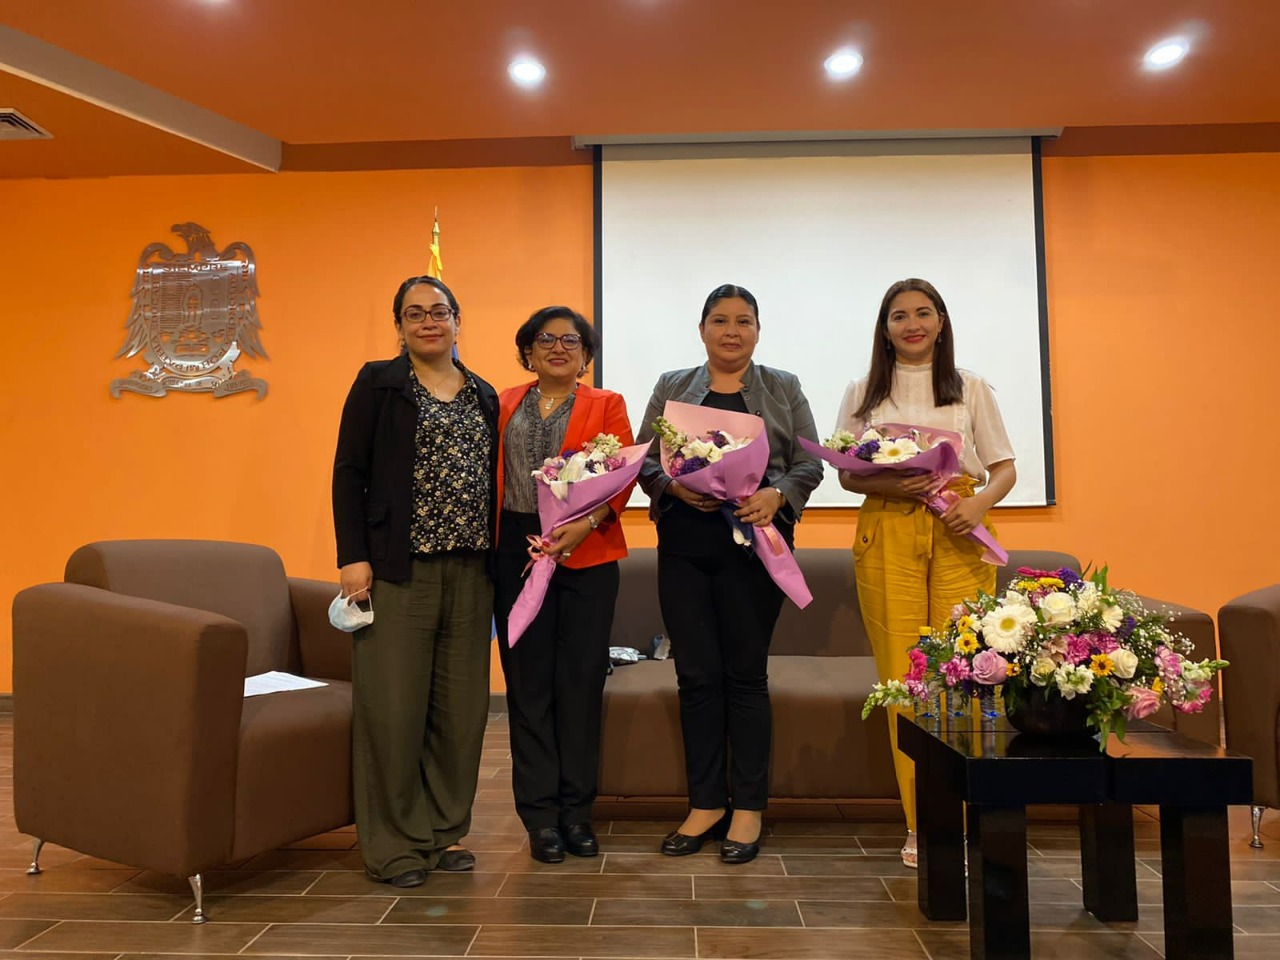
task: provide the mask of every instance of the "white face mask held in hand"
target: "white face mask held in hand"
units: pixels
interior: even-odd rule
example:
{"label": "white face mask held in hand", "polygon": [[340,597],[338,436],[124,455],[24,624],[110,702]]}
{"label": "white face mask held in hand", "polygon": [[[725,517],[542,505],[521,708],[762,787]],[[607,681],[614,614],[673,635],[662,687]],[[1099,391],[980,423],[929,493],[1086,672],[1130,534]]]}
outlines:
{"label": "white face mask held in hand", "polygon": [[369,598],[358,600],[345,596],[341,592],[329,605],[329,620],[334,627],[343,632],[354,632],[372,623],[375,617]]}

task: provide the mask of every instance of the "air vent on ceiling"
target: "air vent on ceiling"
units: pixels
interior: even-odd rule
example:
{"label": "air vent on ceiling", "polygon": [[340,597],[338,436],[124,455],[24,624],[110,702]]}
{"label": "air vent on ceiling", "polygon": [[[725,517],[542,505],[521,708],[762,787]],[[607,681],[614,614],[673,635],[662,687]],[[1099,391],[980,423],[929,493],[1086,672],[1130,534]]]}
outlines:
{"label": "air vent on ceiling", "polygon": [[52,138],[52,134],[13,108],[0,108],[0,141],[39,139],[45,139]]}

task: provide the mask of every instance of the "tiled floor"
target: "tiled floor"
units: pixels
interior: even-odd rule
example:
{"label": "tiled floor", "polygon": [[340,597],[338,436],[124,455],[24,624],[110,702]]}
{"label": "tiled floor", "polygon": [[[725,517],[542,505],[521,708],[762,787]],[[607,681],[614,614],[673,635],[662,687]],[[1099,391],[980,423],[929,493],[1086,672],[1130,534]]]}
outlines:
{"label": "tiled floor", "polygon": [[[553,866],[534,863],[510,800],[510,770],[504,717],[494,716],[489,727],[470,847],[478,854],[476,873],[432,875],[423,887],[403,893],[365,879],[353,829],[322,835],[206,876],[209,924],[191,925],[187,882],[45,847],[40,877],[25,875],[32,845],[15,827],[11,812],[12,718],[0,717],[0,881],[0,957],[165,958],[187,955],[272,957],[699,958],[803,960],[807,958],[967,958],[965,924],[927,922],[916,909],[914,877],[896,857],[902,834],[888,807],[792,805],[772,811],[764,852],[753,864],[723,866],[711,851],[675,861],[655,853],[660,837],[676,824],[678,812],[669,805],[603,804],[597,821],[603,855]],[[1136,826],[1141,917],[1137,923],[1101,924],[1082,910],[1078,852],[1071,824],[1038,820],[1029,827],[1033,954],[1045,958],[1149,958],[1163,955],[1158,823],[1141,811]],[[1264,824],[1269,841],[1261,852],[1248,848],[1248,810],[1232,809],[1232,866],[1237,958],[1280,958],[1280,813]]]}

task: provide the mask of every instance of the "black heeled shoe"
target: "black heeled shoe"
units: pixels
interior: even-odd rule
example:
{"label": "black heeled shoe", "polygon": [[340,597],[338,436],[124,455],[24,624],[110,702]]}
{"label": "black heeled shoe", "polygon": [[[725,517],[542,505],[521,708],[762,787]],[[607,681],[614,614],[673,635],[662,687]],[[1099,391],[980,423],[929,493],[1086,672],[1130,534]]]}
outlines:
{"label": "black heeled shoe", "polygon": [[764,827],[761,821],[760,832],[754,842],[745,842],[733,840],[726,837],[721,845],[720,858],[723,863],[730,864],[743,864],[748,863],[755,859],[759,853],[764,836]]}
{"label": "black heeled shoe", "polygon": [[580,822],[563,826],[562,831],[565,848],[569,854],[579,857],[593,857],[597,855],[599,850],[597,838],[589,822]]}
{"label": "black heeled shoe", "polygon": [[546,827],[528,830],[531,857],[537,861],[550,864],[561,863],[565,858],[565,843],[560,831],[557,827]]}
{"label": "black heeled shoe", "polygon": [[727,808],[724,815],[706,831],[698,835],[687,835],[674,830],[664,838],[660,847],[660,852],[665,855],[675,857],[696,854],[707,840],[722,840],[727,831],[733,813]]}

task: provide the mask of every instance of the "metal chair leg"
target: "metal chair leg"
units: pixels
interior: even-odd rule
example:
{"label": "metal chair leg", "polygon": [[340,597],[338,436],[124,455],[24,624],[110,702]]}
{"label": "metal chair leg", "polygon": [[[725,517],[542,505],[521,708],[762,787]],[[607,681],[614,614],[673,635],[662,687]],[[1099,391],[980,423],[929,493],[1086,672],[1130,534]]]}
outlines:
{"label": "metal chair leg", "polygon": [[32,861],[27,871],[27,875],[39,875],[42,871],[38,862],[40,854],[45,842],[41,839],[35,839],[32,857]]}
{"label": "metal chair leg", "polygon": [[1260,836],[1260,827],[1265,807],[1259,805],[1251,805],[1252,838],[1249,847],[1261,849],[1264,845]]}
{"label": "metal chair leg", "polygon": [[195,911],[191,922],[197,924],[202,924],[208,921],[203,909],[203,882],[201,874],[198,873],[187,878],[195,898]]}

